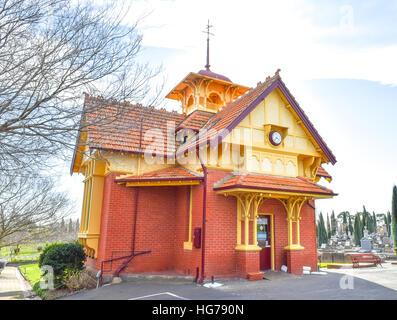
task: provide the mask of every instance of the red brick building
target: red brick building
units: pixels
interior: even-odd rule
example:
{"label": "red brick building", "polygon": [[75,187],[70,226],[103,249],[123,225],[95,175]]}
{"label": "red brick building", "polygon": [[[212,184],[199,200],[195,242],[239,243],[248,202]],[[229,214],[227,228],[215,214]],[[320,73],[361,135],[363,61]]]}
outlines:
{"label": "red brick building", "polygon": [[[324,163],[336,164],[336,159],[282,80],[278,72],[253,88],[236,84],[226,77],[212,72],[208,68],[197,73],[189,73],[166,97],[181,101],[182,113],[167,111],[85,95],[84,127],[78,138],[71,171],[84,174],[85,186],[79,240],[85,247],[88,257],[87,266],[106,275],[142,273],[156,273],[190,275],[200,282],[211,277],[236,277],[261,279],[263,270],[278,270],[285,264],[289,272],[302,274],[302,265],[317,269],[315,200],[333,197],[334,192],[316,183],[322,176],[330,181],[331,176],[320,166]],[[96,122],[105,114],[110,121]]]}

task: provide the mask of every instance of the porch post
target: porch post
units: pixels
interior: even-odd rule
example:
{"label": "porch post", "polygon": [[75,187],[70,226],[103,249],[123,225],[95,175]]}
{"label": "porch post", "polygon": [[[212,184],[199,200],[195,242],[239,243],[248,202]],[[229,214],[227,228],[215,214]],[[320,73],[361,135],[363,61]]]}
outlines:
{"label": "porch post", "polygon": [[240,203],[237,198],[236,200],[237,202],[237,246],[240,246],[241,244],[241,225],[242,221],[241,216],[241,207]]}
{"label": "porch post", "polygon": [[247,246],[249,245],[249,209],[247,210],[246,208],[244,215],[244,223],[245,231],[244,236],[245,234],[245,239],[244,243],[246,247]]}
{"label": "porch post", "polygon": [[[249,193],[245,193],[233,194],[237,199],[237,245],[235,249],[236,251],[236,269],[239,276],[253,280],[261,280],[263,277],[263,272],[260,272],[259,253],[261,248],[257,246],[257,237],[256,233],[257,217],[257,203],[258,203],[256,194]],[[244,239],[241,241],[241,225],[244,220]],[[251,240],[252,239],[253,243],[250,243],[250,232],[253,232]],[[251,218],[253,222],[251,226],[250,224]]]}
{"label": "porch post", "polygon": [[[289,273],[298,274],[302,274],[303,260],[303,253],[304,247],[301,246],[300,241],[300,222],[301,218],[300,215],[301,209],[303,205],[307,199],[305,197],[301,198],[296,197],[292,197],[287,200],[282,202],[287,212],[288,230],[288,245],[289,246],[285,247],[287,259],[287,265]],[[295,244],[293,237],[293,222],[295,222],[296,227],[296,231]]]}

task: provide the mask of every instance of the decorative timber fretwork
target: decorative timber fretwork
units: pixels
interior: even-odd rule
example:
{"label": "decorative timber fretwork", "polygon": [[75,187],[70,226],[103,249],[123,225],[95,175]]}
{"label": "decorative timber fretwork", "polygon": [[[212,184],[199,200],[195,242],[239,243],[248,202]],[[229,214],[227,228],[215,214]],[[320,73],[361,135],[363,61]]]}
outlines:
{"label": "decorative timber fretwork", "polygon": [[[307,201],[311,199],[310,197],[291,197],[287,199],[278,199],[283,205],[287,213],[288,233],[288,246],[284,249],[291,250],[302,250],[305,248],[300,245],[300,230],[301,210],[303,206]],[[296,229],[296,234],[295,232],[296,238],[294,243],[293,239],[293,223],[295,223]]]}
{"label": "decorative timber fretwork", "polygon": [[[261,249],[257,244],[257,219],[259,218],[258,211],[261,204],[267,199],[265,194],[259,193],[250,193],[242,192],[240,193],[233,193],[232,195],[236,197],[237,201],[237,243],[236,250],[249,251],[260,251]],[[242,241],[242,225],[244,225],[244,238]],[[252,233],[252,241],[250,244],[250,229]],[[252,227],[250,228],[250,222],[252,222]]]}
{"label": "decorative timber fretwork", "polygon": [[[284,248],[287,250],[303,250],[304,248],[300,243],[300,229],[301,211],[304,204],[309,200],[313,200],[315,198],[309,196],[291,195],[288,197],[281,197],[278,194],[241,191],[237,192],[224,193],[225,196],[234,196],[237,200],[237,243],[236,250],[245,251],[258,251],[262,249],[257,244],[257,221],[259,217],[259,208],[266,200],[275,199],[281,202],[285,209],[287,214],[288,232],[288,245]],[[294,237],[294,223],[295,225],[295,240]]]}

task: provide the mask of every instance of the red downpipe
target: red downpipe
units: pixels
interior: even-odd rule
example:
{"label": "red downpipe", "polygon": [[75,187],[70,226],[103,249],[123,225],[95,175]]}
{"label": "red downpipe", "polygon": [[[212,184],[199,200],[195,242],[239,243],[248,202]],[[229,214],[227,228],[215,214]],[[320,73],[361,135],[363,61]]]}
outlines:
{"label": "red downpipe", "polygon": [[135,252],[136,231],[137,220],[138,212],[139,189],[139,188],[140,187],[136,187],[135,204],[135,212],[133,230],[132,248],[132,252],[131,255],[126,257],[127,260],[123,262],[123,264],[115,271],[114,276],[119,278],[119,274],[126,268],[129,263],[135,256],[151,252],[150,250]]}
{"label": "red downpipe", "polygon": [[114,275],[115,277],[119,277],[119,275],[127,266],[132,259],[136,256],[152,252],[151,251],[151,250],[140,251],[136,252],[135,249],[136,231],[137,219],[138,211],[139,189],[140,188],[136,187],[135,204],[135,209],[134,207],[135,212],[133,229],[132,250],[131,254],[129,255],[111,259],[101,261],[101,265],[100,282],[100,286],[102,286],[103,280],[103,267],[104,263],[127,259],[115,272]]}
{"label": "red downpipe", "polygon": [[132,259],[136,256],[152,252],[149,250],[135,252],[136,229],[137,222],[138,208],[139,193],[139,189],[137,186],[136,189],[135,202],[135,206],[134,211],[135,211],[134,220],[133,231],[132,248],[131,252],[132,251],[130,255],[120,257],[101,261],[100,285],[101,286],[102,286],[103,280],[103,267],[104,263],[127,259],[115,272],[113,276],[118,277],[122,270],[124,270]]}
{"label": "red downpipe", "polygon": [[197,149],[197,154],[204,174],[203,181],[204,186],[203,195],[203,212],[202,233],[202,259],[201,272],[201,276],[199,282],[200,284],[203,283],[205,276],[205,240],[206,220],[206,213],[207,193],[207,170],[201,158],[199,153],[199,149]]}
{"label": "red downpipe", "polygon": [[[134,209],[135,213],[134,217],[132,245],[131,255],[105,260],[101,261],[100,278],[100,286],[102,286],[103,278],[103,267],[104,263],[108,262],[119,261],[117,260],[127,259],[115,272],[113,276],[118,277],[122,270],[124,270],[132,259],[136,256],[152,252],[149,250],[135,252],[136,229],[138,212],[139,189],[140,188],[136,187],[135,200],[135,207]],[[140,127],[140,134],[139,149],[142,150],[142,140],[143,122],[144,118],[141,118]]]}

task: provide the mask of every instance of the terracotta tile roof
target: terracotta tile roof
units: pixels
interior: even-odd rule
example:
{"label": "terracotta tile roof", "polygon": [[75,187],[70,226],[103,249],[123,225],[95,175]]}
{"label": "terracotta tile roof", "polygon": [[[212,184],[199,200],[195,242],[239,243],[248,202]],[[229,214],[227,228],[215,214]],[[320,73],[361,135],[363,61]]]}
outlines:
{"label": "terracotta tile roof", "polygon": [[[146,147],[153,144],[155,137],[161,138],[161,147],[164,151],[164,155],[173,155],[175,151],[175,146],[170,145],[167,153],[166,137],[167,135],[167,121],[174,121],[176,126],[180,122],[186,117],[176,112],[169,112],[164,109],[156,109],[153,107],[144,107],[141,105],[133,105],[127,102],[122,103],[114,100],[106,100],[99,97],[96,98],[86,95],[85,104],[86,109],[91,110],[88,114],[88,125],[87,129],[88,135],[88,144],[90,148],[126,152],[144,152]],[[151,129],[157,129],[153,132],[153,140],[145,141],[145,134]]]}
{"label": "terracotta tile roof", "polygon": [[285,177],[270,175],[248,174],[235,175],[233,174],[213,185],[215,191],[239,188],[244,188],[261,190],[272,191],[292,192],[296,193],[313,194],[334,196],[335,195],[332,190],[326,188],[301,177]]}
{"label": "terracotta tile roof", "polygon": [[165,181],[188,180],[202,180],[203,176],[200,175],[183,167],[178,166],[176,167],[172,167],[156,170],[157,171],[148,172],[138,176],[137,175],[121,176],[115,179],[118,182],[138,182],[161,181]]}
{"label": "terracotta tile roof", "polygon": [[176,130],[181,129],[190,129],[195,131],[199,131],[208,121],[211,117],[215,116],[215,114],[213,113],[208,112],[200,110],[195,110],[190,114],[177,126]]}
{"label": "terracotta tile roof", "polygon": [[252,89],[237,99],[213,116],[201,130],[207,129],[208,131],[198,137],[196,141],[192,139],[191,141],[185,144],[178,149],[178,155],[189,149],[191,149],[195,146],[204,144],[208,143],[211,139],[216,138],[218,132],[229,127],[235,119],[237,119],[248,106],[267,88],[271,86],[274,82],[276,78],[275,77],[269,78],[264,83],[260,83],[257,87]]}
{"label": "terracotta tile roof", "polygon": [[332,176],[321,166],[319,166],[317,172],[316,176],[321,177],[323,177],[327,179],[332,180]]}
{"label": "terracotta tile roof", "polygon": [[306,115],[282,81],[278,72],[272,77],[268,77],[264,83],[259,82],[257,86],[241,96],[212,117],[202,129],[207,129],[208,131],[203,133],[177,149],[177,155],[181,155],[188,150],[192,150],[198,146],[208,144],[211,140],[220,143],[244,118],[271,92],[276,88],[279,88],[289,101],[294,110],[303,123],[320,147],[331,163],[335,164],[336,160],[334,155],[325,143]]}

